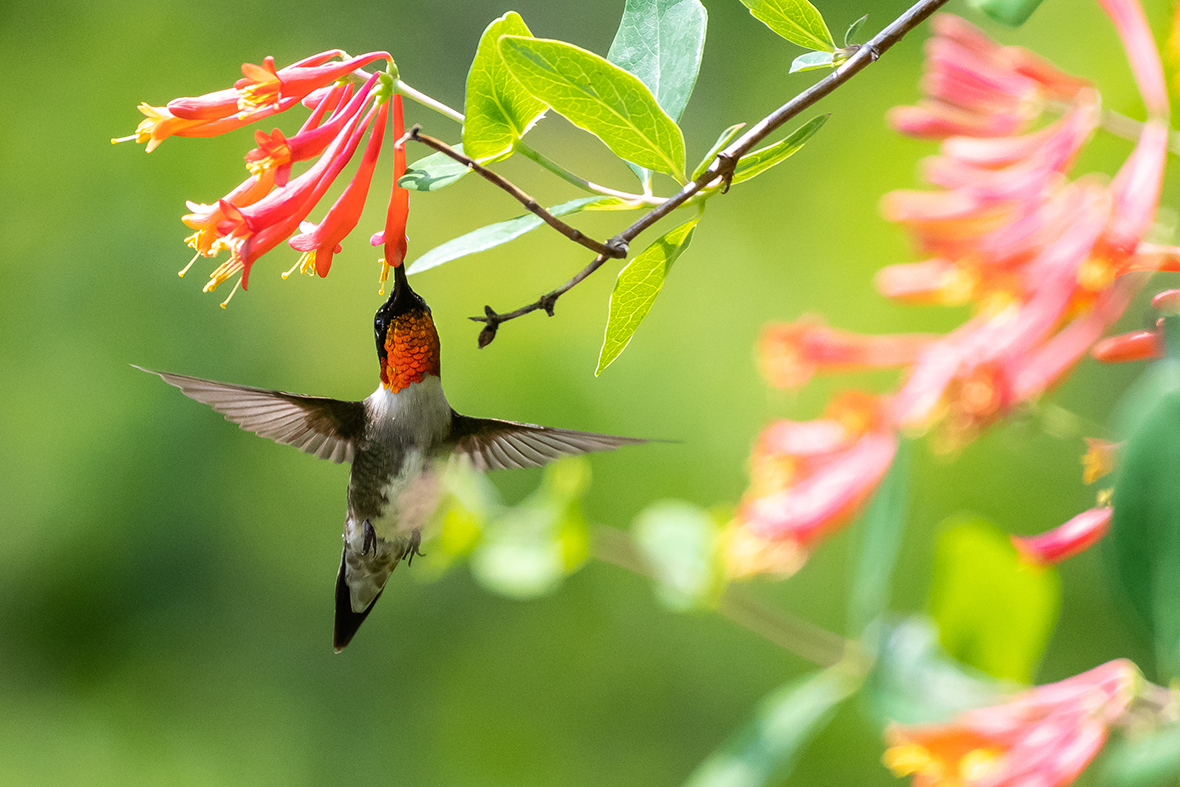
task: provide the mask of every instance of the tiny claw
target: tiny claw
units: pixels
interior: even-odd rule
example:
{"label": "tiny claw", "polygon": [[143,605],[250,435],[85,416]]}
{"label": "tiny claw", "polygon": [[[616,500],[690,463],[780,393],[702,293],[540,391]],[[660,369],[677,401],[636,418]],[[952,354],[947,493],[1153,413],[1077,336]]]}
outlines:
{"label": "tiny claw", "polygon": [[410,538],[410,542],[405,553],[407,556],[407,565],[412,565],[412,560],[415,555],[424,556],[426,555],[420,551],[421,535],[420,530],[414,529],[411,534]]}
{"label": "tiny claw", "polygon": [[377,537],[374,529],[369,520],[365,520],[364,525],[364,540],[361,555],[368,555],[371,550],[375,552],[377,545]]}

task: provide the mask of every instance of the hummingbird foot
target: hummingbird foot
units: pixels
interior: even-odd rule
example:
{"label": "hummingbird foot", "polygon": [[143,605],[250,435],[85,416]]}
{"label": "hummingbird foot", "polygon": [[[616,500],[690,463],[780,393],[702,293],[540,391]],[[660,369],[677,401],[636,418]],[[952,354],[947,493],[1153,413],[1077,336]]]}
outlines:
{"label": "hummingbird foot", "polygon": [[412,565],[412,560],[415,555],[422,556],[426,555],[419,550],[421,539],[421,534],[419,529],[414,529],[410,536],[410,542],[404,554],[408,555],[407,560],[407,565]]}
{"label": "hummingbird foot", "polygon": [[361,555],[367,555],[372,551],[376,552],[377,542],[377,537],[374,529],[370,521],[366,519],[364,523],[364,537]]}

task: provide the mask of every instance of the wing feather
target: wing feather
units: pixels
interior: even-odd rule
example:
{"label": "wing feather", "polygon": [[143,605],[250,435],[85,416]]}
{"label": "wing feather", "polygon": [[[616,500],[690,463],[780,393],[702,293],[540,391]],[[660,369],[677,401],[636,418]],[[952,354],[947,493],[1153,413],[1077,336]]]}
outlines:
{"label": "wing feather", "polygon": [[317,457],[339,463],[353,461],[356,444],[364,430],[365,411],[363,402],[343,401],[322,397],[314,397],[218,382],[190,376],[155,371],[136,366],[137,369],[157,375],[189,397],[210,406],[243,429],[283,444],[291,445]]}
{"label": "wing feather", "polygon": [[563,456],[613,450],[621,446],[642,444],[649,441],[642,439],[554,428],[494,419],[473,418],[453,413],[450,438],[455,455],[467,460],[477,471],[484,471],[542,466]]}

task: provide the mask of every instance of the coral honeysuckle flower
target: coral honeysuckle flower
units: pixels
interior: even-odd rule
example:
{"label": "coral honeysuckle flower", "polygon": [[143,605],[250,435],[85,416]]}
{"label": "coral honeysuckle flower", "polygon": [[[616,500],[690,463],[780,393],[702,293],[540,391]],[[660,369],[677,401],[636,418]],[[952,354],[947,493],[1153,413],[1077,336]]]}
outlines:
{"label": "coral honeysuckle flower", "polygon": [[[275,185],[284,186],[288,182],[292,163],[310,159],[321,153],[340,130],[345,122],[360,111],[363,100],[360,96],[351,102],[353,85],[339,85],[324,95],[298,133],[288,140],[277,127],[269,134],[260,130],[255,132],[257,147],[245,155],[248,170],[255,174],[270,169],[275,170]],[[334,113],[328,123],[320,125],[324,114]],[[335,111],[343,105],[342,111]]]}
{"label": "coral honeysuckle flower", "polygon": [[[202,204],[189,201],[185,204],[193,212],[182,217],[182,222],[197,231],[186,239],[186,244],[196,250],[198,256],[211,256],[219,252],[222,248],[218,241],[217,227],[229,219],[221,207],[225,205],[241,208],[256,203],[270,192],[275,182],[275,169],[270,169],[249,177],[227,195],[211,205]],[[188,271],[187,267],[180,272],[182,276]]]}
{"label": "coral honeysuckle flower", "polygon": [[401,96],[395,96],[393,112],[393,134],[395,142],[394,150],[393,181],[390,200],[387,210],[386,224],[381,239],[384,249],[382,281],[384,281],[389,268],[400,266],[404,261],[407,250],[406,231],[409,203],[409,191],[397,185],[399,180],[405,173],[407,168],[404,137],[405,128]]}
{"label": "coral honeysuckle flower", "polygon": [[360,218],[385,133],[388,102],[380,105],[359,167],[352,180],[321,222],[317,225],[305,222],[301,226],[301,233],[289,239],[288,243],[293,248],[304,253],[296,265],[307,271],[312,270],[322,278],[326,276],[330,268],[333,256],[340,248],[340,242],[354,229]]}
{"label": "coral honeysuckle flower", "polygon": [[211,137],[220,135],[281,112],[297,104],[298,100],[284,100],[274,105],[247,113],[241,113],[217,119],[186,119],[173,115],[166,107],[155,107],[142,102],[138,108],[146,117],[137,127],[136,132],[131,136],[111,139],[113,144],[130,141],[146,143],[145,152],[151,152],[165,139],[171,136],[194,137]]}
{"label": "coral honeysuckle flower", "polygon": [[870,336],[827,328],[819,317],[803,317],[794,323],[770,324],[763,329],[759,343],[758,354],[761,371],[771,384],[783,388],[802,387],[816,373],[830,373],[871,368],[891,368],[911,364],[928,344],[938,337],[934,335],[920,335]]}
{"label": "coral honeysuckle flower", "polygon": [[1106,338],[1094,345],[1090,354],[1097,360],[1104,363],[1122,363],[1131,361],[1150,360],[1162,358],[1165,354],[1164,341],[1161,331],[1134,331]]}
{"label": "coral honeysuckle flower", "polygon": [[387,52],[373,52],[332,63],[322,64],[325,60],[338,54],[340,50],[333,50],[276,71],[273,58],[268,56],[261,65],[247,63],[242,66],[243,77],[233,85],[239,91],[238,108],[244,112],[291,99],[300,101],[312,92],[356,71],[375,61],[383,59],[392,62],[392,58]]}
{"label": "coral honeysuckle flower", "polygon": [[1064,787],[1071,784],[1104,746],[1110,728],[1127,710],[1143,682],[1136,665],[1121,658],[1057,683],[1035,687],[1003,705],[966,712],[950,723],[919,726],[890,725],[885,735],[890,748],[883,755],[883,763],[898,776],[914,775],[914,787]]}
{"label": "coral honeysuckle flower", "polygon": [[1110,506],[1101,506],[1082,512],[1056,528],[1034,537],[1010,536],[1011,541],[1026,561],[1036,564],[1058,563],[1084,551],[1100,540],[1109,531],[1113,510]]}

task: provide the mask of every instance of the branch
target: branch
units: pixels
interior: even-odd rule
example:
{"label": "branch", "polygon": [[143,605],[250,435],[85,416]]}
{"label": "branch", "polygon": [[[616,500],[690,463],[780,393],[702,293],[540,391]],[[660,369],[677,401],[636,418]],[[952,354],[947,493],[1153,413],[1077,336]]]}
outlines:
{"label": "branch", "polygon": [[580,231],[562,221],[543,208],[530,196],[502,176],[488,169],[469,157],[457,151],[441,141],[422,134],[420,125],[415,125],[406,136],[411,140],[422,143],[474,171],[515,198],[528,210],[569,239],[597,253],[600,257],[620,259],[627,256],[627,243],[616,238],[604,244],[585,235]]}
{"label": "branch", "polygon": [[[757,123],[736,141],[720,152],[701,176],[683,186],[679,192],[656,207],[606,243],[607,247],[626,248],[635,237],[716,182],[721,181],[726,190],[739,160],[782,125],[819,101],[873,62],[942,6],[948,0],[920,0],[865,44],[855,48],[855,52],[829,75],[799,94]],[[501,314],[486,305],[485,316],[469,318],[486,324],[479,338],[479,344],[482,348],[492,341],[500,324],[541,308],[553,317],[556,299],[600,268],[606,259],[600,255],[563,286],[551,291],[532,303],[511,312]]]}

